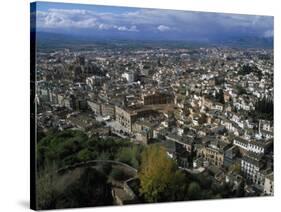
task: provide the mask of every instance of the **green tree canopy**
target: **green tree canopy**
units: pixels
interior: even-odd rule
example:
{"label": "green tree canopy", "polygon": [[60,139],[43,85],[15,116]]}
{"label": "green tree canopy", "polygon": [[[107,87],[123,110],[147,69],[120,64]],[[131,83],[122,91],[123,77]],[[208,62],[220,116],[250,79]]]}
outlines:
{"label": "green tree canopy", "polygon": [[197,200],[200,199],[201,193],[201,188],[199,184],[195,182],[193,182],[189,184],[188,189],[188,193],[189,199],[193,200]]}
{"label": "green tree canopy", "polygon": [[152,145],[145,149],[142,155],[141,162],[140,175],[139,173],[141,187],[140,191],[144,196],[145,200],[149,202],[154,202],[169,201],[182,200],[184,192],[184,182],[185,178],[183,174],[178,170],[175,162],[167,156],[165,149],[159,145]]}
{"label": "green tree canopy", "polygon": [[120,161],[132,166],[135,168],[138,168],[139,166],[140,155],[142,150],[141,146],[134,145],[134,146],[122,148],[117,155],[117,159]]}

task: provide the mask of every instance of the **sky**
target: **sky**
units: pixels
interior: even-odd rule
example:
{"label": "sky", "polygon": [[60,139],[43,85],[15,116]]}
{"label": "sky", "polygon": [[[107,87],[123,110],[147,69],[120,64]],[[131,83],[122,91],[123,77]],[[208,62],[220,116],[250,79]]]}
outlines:
{"label": "sky", "polygon": [[191,40],[196,38],[198,40],[225,39],[235,37],[248,37],[269,38],[273,37],[273,17],[269,16],[247,15],[240,15],[220,13],[197,12],[173,10],[149,9],[123,7],[103,6],[79,4],[42,2],[37,2],[36,23],[37,31],[63,33],[87,36],[119,37],[124,38],[164,39],[182,40]]}

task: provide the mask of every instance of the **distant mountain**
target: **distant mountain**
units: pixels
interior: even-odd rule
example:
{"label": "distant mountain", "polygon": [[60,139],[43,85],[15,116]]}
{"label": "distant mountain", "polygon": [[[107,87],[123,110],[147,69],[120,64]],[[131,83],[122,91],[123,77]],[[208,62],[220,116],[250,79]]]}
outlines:
{"label": "distant mountain", "polygon": [[[193,36],[183,39],[180,34],[178,36],[174,34],[170,36],[168,34],[164,37],[159,38],[155,32],[155,34],[151,33],[149,35],[137,33],[132,32],[109,33],[98,32],[89,34],[85,33],[83,35],[79,34],[74,34],[46,32],[36,32],[36,41],[37,47],[42,48],[63,48],[71,46],[84,45],[93,45],[95,44],[112,45],[116,44],[116,42],[125,42],[132,43],[140,45],[142,44],[144,45],[148,43],[151,45],[153,43],[158,44],[162,43],[166,46],[179,47],[184,47],[183,43],[187,46],[225,46],[241,48],[273,48],[273,38],[256,37],[244,36],[239,37],[239,36],[232,37],[228,36],[222,37],[214,37],[206,38]],[[176,44],[180,44],[179,46]]]}
{"label": "distant mountain", "polygon": [[234,37],[221,39],[215,39],[214,42],[215,43],[228,46],[234,47],[257,48],[273,48],[273,37],[257,37],[251,36],[237,37],[238,36]]}

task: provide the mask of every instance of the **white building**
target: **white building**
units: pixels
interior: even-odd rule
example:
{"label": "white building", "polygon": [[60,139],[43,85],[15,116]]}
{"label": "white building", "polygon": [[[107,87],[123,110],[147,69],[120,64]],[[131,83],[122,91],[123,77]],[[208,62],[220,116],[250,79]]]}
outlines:
{"label": "white building", "polygon": [[254,183],[261,186],[264,186],[264,176],[262,172],[263,164],[261,157],[257,156],[247,156],[249,155],[245,156],[241,159],[241,171],[244,173],[245,177]]}
{"label": "white building", "polygon": [[264,193],[267,195],[272,195],[270,196],[274,195],[274,183],[273,176],[273,172],[265,176],[264,187]]}
{"label": "white building", "polygon": [[264,154],[268,149],[272,143],[272,140],[247,140],[243,138],[239,137],[236,137],[233,142],[233,144],[241,149],[245,150],[246,151],[258,154]]}
{"label": "white building", "polygon": [[128,83],[132,83],[134,80],[134,73],[130,72],[126,72],[122,74],[122,77],[126,79]]}

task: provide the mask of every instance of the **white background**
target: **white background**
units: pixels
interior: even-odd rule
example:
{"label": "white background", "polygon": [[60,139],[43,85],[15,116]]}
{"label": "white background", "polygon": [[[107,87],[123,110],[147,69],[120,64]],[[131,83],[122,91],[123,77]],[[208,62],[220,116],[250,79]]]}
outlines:
{"label": "white background", "polygon": [[[2,0],[0,10],[0,31],[0,109],[0,212],[10,211],[15,212],[20,211],[29,210],[29,4],[30,0]],[[94,210],[102,212],[117,211],[128,212],[134,210],[135,212],[155,210],[166,212],[167,211],[229,211],[227,212],[236,211],[275,211],[281,206],[280,183],[280,168],[281,164],[280,157],[280,103],[280,89],[281,85],[280,58],[281,19],[280,15],[281,7],[278,0],[163,0],[161,1],[155,0],[69,0],[63,1],[57,0],[57,2],[72,2],[96,4],[156,8],[161,8],[204,11],[223,12],[265,15],[275,15],[275,30],[274,28],[275,45],[274,49],[275,55],[274,100],[275,114],[274,132],[275,158],[275,196],[270,198],[250,198],[226,200],[204,201],[162,204],[155,204],[134,206],[75,209],[75,211],[89,211]]]}

